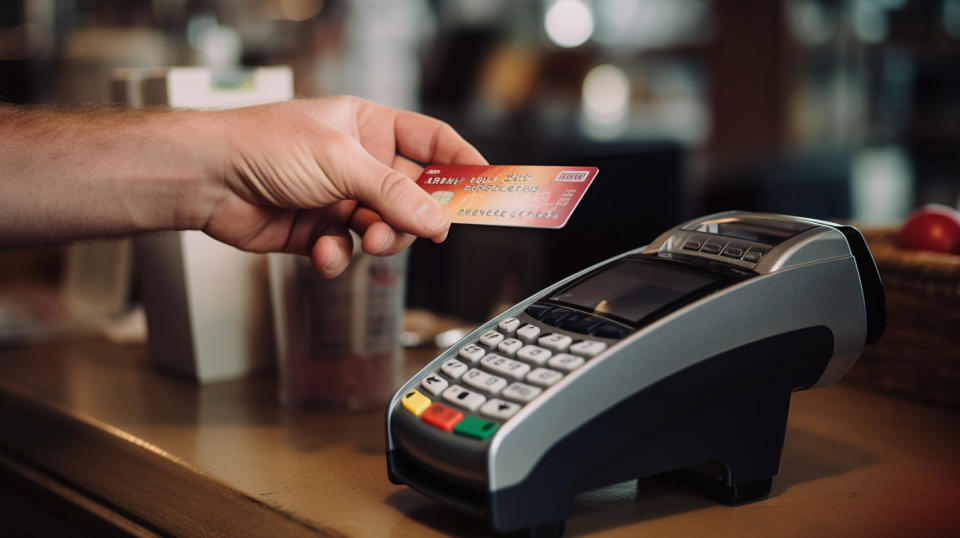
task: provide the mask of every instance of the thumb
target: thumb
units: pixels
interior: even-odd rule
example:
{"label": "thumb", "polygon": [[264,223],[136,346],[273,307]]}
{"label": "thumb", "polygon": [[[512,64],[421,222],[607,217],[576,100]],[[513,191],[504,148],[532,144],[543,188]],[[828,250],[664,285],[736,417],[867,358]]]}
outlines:
{"label": "thumb", "polygon": [[345,159],[346,165],[335,180],[341,187],[342,192],[378,213],[383,220],[398,230],[422,237],[435,238],[444,236],[448,230],[450,223],[448,216],[439,204],[410,178],[377,160],[358,145],[358,150]]}

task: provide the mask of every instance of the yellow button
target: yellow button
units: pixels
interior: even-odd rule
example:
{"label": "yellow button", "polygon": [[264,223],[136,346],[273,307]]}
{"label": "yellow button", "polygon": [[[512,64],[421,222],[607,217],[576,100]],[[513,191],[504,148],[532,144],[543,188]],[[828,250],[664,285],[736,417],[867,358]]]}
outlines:
{"label": "yellow button", "polygon": [[432,403],[430,399],[416,390],[410,390],[402,397],[402,404],[405,409],[418,418]]}

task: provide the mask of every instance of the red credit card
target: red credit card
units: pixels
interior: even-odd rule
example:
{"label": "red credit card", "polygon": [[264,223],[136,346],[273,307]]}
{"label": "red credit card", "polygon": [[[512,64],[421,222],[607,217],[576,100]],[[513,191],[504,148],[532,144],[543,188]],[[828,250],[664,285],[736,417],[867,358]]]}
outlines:
{"label": "red credit card", "polygon": [[427,166],[417,181],[418,185],[433,196],[447,211],[452,222],[487,225],[562,228],[598,173],[597,167],[573,166],[490,165],[440,165],[432,164]]}

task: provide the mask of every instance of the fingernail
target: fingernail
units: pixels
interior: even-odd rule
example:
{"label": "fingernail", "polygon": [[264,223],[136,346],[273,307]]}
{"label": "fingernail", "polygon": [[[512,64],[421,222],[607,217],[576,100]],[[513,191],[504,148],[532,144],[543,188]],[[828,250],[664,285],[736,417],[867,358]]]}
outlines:
{"label": "fingernail", "polygon": [[438,230],[448,225],[448,218],[446,212],[441,208],[432,202],[425,202],[414,212],[414,219],[420,226],[429,230]]}

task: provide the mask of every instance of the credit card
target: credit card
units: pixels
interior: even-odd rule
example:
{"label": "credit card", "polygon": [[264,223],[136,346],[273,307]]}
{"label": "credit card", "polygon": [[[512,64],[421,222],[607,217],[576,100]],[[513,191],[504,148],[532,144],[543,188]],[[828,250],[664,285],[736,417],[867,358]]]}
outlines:
{"label": "credit card", "polygon": [[417,183],[446,209],[452,222],[485,225],[562,228],[598,173],[598,168],[585,166],[482,165],[432,165],[425,168]]}

